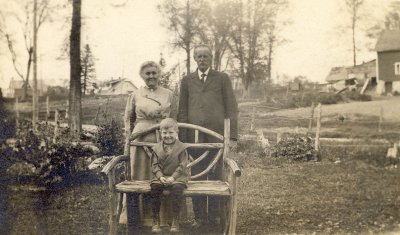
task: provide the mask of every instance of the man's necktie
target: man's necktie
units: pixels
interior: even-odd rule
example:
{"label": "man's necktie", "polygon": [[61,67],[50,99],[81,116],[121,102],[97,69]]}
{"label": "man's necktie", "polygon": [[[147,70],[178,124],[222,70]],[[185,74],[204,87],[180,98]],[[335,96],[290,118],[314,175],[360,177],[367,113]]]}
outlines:
{"label": "man's necktie", "polygon": [[204,74],[201,74],[201,82],[204,83],[205,81],[206,74],[202,73]]}

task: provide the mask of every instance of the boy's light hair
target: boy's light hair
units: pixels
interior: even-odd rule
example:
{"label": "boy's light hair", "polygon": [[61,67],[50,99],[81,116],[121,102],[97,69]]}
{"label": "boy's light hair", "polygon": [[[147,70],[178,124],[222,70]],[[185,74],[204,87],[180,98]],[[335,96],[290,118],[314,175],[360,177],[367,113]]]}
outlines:
{"label": "boy's light hair", "polygon": [[167,118],[163,119],[160,123],[160,130],[164,129],[173,128],[177,131],[178,131],[178,125],[177,121],[172,118]]}

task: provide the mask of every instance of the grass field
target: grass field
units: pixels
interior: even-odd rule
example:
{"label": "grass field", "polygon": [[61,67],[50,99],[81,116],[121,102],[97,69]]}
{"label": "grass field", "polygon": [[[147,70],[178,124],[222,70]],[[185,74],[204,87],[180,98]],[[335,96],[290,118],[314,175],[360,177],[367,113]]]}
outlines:
{"label": "grass field", "polygon": [[[244,163],[239,159],[244,157],[241,153],[237,157],[243,168],[243,174],[241,178],[239,193],[238,234],[383,234],[400,230],[400,188],[398,184],[400,177],[399,169],[390,169],[384,166],[382,156],[363,156],[364,152],[354,152],[340,156],[340,162],[337,156],[332,156],[336,161],[324,157],[321,162],[291,163],[280,163],[270,159],[261,159],[256,156],[248,156]],[[381,158],[381,160],[368,159],[368,157],[375,158]],[[325,156],[329,155],[325,151]]]}
{"label": "grass field", "polygon": [[[238,234],[400,234],[400,169],[393,166],[399,161],[386,158],[386,152],[389,144],[400,140],[400,97],[387,97],[380,100],[369,102],[357,102],[323,106],[321,137],[336,138],[350,138],[345,142],[337,142],[321,143],[320,162],[289,163],[280,159],[274,159],[266,156],[253,145],[246,144],[235,157],[244,172],[240,182]],[[303,108],[276,111],[257,105],[255,119],[255,127],[263,130],[267,137],[274,141],[274,133],[278,130],[292,132],[296,129],[305,132],[309,125],[310,108]],[[241,134],[249,134],[252,105],[241,107]],[[381,132],[377,131],[381,106],[384,111],[384,121],[381,126]],[[345,118],[343,122],[336,118],[342,114]],[[353,137],[362,141],[350,141]]]}
{"label": "grass field", "polygon": [[[338,138],[386,139],[393,142],[400,140],[400,97],[396,96],[394,97],[385,97],[369,102],[355,102],[327,105],[322,105],[321,122],[321,137]],[[293,132],[296,128],[301,132],[306,132],[308,128],[311,112],[311,108],[302,108],[278,110],[274,110],[260,104],[249,105],[241,106],[240,119],[241,123],[240,127],[243,134],[249,134],[251,115],[253,107],[256,106],[255,119],[255,128],[264,130],[267,135],[268,132],[287,131]],[[315,111],[313,122],[313,132],[315,132],[316,118],[317,113]],[[383,121],[380,124],[380,115]],[[338,119],[343,116],[343,120]],[[381,109],[383,111],[381,116]]]}
{"label": "grass field", "polygon": [[[237,234],[400,234],[400,168],[395,168],[393,164],[398,164],[398,160],[386,159],[387,144],[371,144],[370,139],[385,139],[393,142],[400,139],[400,125],[398,124],[400,112],[400,97],[390,97],[385,99],[368,102],[357,102],[323,106],[322,137],[362,138],[366,141],[343,144],[331,143],[321,147],[320,161],[290,163],[286,161],[269,157],[262,152],[255,142],[250,142],[232,156],[241,166],[243,173],[239,183],[238,220]],[[289,130],[308,127],[309,108],[273,111],[267,108],[256,107],[256,127],[267,131],[276,128],[285,128]],[[83,101],[84,123],[93,124],[96,118],[105,113],[117,119],[122,120],[126,96],[107,99],[89,99]],[[89,210],[101,210],[102,219],[95,222],[106,224],[105,185],[101,191],[89,187],[85,197],[90,203],[68,207],[68,213],[75,216],[73,221],[82,221],[76,213],[85,208]],[[251,111],[254,105],[240,107],[240,134],[249,134]],[[378,122],[381,106],[384,110],[384,122],[382,132],[378,132]],[[337,120],[338,114],[345,117],[343,122]],[[82,195],[74,194],[78,202]],[[94,207],[98,203],[102,203],[103,207]],[[89,208],[81,205],[93,205]],[[102,231],[107,229],[100,225]]]}

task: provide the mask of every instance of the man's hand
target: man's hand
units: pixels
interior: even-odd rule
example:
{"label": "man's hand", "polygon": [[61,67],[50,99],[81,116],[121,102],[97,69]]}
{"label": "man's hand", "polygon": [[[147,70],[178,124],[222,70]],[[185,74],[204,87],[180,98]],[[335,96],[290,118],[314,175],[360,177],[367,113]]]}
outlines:
{"label": "man's hand", "polygon": [[230,139],[229,148],[230,146],[230,151],[235,152],[236,152],[238,147],[237,140],[235,139]]}
{"label": "man's hand", "polygon": [[161,183],[166,184],[168,184],[167,178],[163,176],[161,177],[160,178]]}

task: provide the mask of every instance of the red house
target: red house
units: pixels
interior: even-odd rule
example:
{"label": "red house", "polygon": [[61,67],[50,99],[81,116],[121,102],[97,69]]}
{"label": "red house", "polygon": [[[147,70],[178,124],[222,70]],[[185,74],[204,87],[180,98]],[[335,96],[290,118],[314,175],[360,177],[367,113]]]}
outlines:
{"label": "red house", "polygon": [[377,56],[377,94],[387,94],[400,93],[400,30],[391,30],[389,31],[384,31],[381,35],[377,42],[376,46]]}

